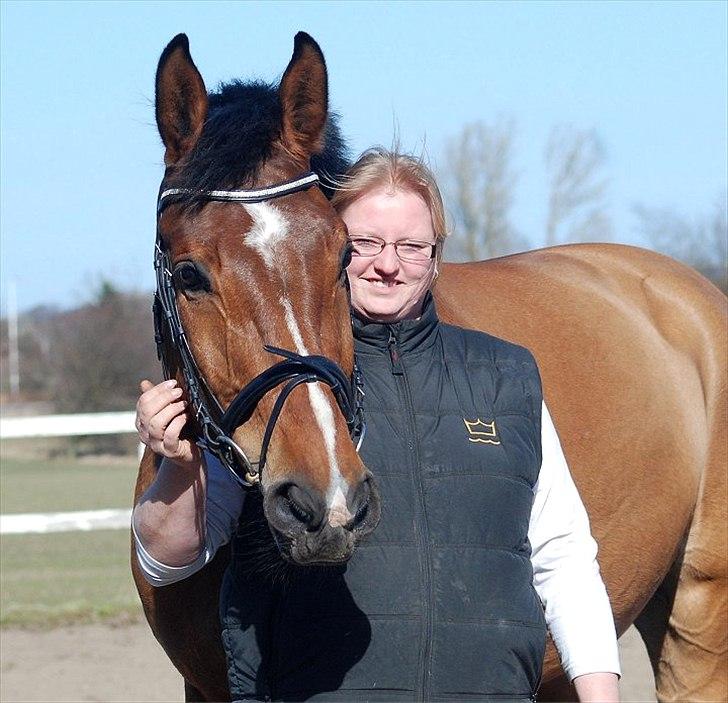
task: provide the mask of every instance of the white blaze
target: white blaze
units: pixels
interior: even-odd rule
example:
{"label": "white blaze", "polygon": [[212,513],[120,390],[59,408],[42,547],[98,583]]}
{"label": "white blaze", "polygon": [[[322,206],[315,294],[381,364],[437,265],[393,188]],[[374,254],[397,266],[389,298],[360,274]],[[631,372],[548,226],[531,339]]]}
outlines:
{"label": "white blaze", "polygon": [[[351,520],[351,515],[346,505],[345,492],[349,486],[342,476],[339,468],[335,450],[336,431],[334,413],[330,402],[318,383],[306,383],[307,388],[314,415],[322,432],[325,447],[330,466],[330,481],[327,493],[327,505],[329,509],[329,521],[332,526],[340,526]],[[286,322],[295,344],[297,353],[305,356],[309,353],[306,348],[289,300],[283,296],[280,300],[283,307]]]}
{"label": "white blaze", "polygon": [[266,266],[272,269],[274,248],[276,244],[288,234],[288,224],[280,212],[271,203],[262,203],[244,204],[243,206],[251,217],[253,221],[253,228],[245,235],[245,243],[257,251],[261,256]]}
{"label": "white blaze", "polygon": [[[351,519],[351,515],[346,505],[346,492],[349,486],[341,475],[335,451],[336,432],[334,413],[331,403],[318,383],[306,383],[307,388],[314,415],[322,433],[325,447],[330,466],[330,481],[327,493],[327,504],[329,508],[329,523],[334,526],[343,525]],[[245,243],[259,253],[267,268],[273,269],[275,247],[289,232],[288,224],[280,211],[270,203],[242,204],[253,221],[253,226],[245,237]],[[282,296],[280,300],[284,310],[285,319],[298,353],[305,356],[309,353],[304,344],[300,329],[294,316],[290,300]]]}
{"label": "white blaze", "polygon": [[329,524],[334,527],[343,526],[351,520],[352,516],[347,506],[345,494],[338,484],[332,496],[329,490],[329,500]]}

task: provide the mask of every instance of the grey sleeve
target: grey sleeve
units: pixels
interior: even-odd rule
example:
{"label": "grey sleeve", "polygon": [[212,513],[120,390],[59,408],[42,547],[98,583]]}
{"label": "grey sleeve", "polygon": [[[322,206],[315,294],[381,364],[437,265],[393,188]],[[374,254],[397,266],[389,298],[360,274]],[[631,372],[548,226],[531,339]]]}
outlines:
{"label": "grey sleeve", "polygon": [[224,467],[216,457],[205,451],[203,455],[207,470],[206,519],[206,549],[210,551],[209,561],[221,546],[229,542],[237,527],[245,498],[246,492],[227,468]]}
{"label": "grey sleeve", "polygon": [[230,540],[235,531],[245,497],[245,492],[228,470],[211,454],[204,452],[203,459],[205,463],[207,476],[205,506],[205,542],[199,555],[192,563],[182,566],[169,566],[158,561],[147,552],[137,534],[132,520],[136,551],[139,564],[147,581],[154,586],[163,586],[182,580],[203,568],[212,559],[219,548]]}

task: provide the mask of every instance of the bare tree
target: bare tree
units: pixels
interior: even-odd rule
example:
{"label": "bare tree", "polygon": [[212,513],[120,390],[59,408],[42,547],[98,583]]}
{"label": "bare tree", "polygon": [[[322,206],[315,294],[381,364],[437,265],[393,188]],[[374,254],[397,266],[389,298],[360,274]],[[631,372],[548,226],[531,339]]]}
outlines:
{"label": "bare tree", "polygon": [[53,343],[54,399],[59,410],[69,412],[119,410],[133,407],[138,394],[138,383],[143,377],[153,378],[159,375],[152,331],[151,296],[120,292],[107,282],[102,282],[94,302],[57,318]]}
{"label": "bare tree", "polygon": [[445,174],[446,191],[450,195],[451,207],[456,226],[448,244],[447,255],[450,260],[477,260],[510,253],[523,247],[524,241],[516,232],[509,219],[516,179],[511,165],[514,130],[514,120],[501,120],[493,124],[477,122],[465,126],[460,133],[449,141],[446,148],[447,164]]}
{"label": "bare tree", "polygon": [[728,295],[728,202],[724,192],[716,200],[713,210],[708,216],[692,221],[670,209],[649,208],[641,205],[634,206],[634,212],[638,220],[638,227],[650,246],[661,252],[680,260],[698,270]]}
{"label": "bare tree", "polygon": [[[552,128],[545,154],[545,161],[549,175],[550,189],[545,238],[546,245],[550,246],[568,241],[602,240],[611,238],[611,224],[602,204],[606,188],[606,180],[599,175],[604,161],[603,147],[595,132],[590,130],[578,130],[572,127],[563,125]],[[568,234],[564,235],[563,228],[571,224]]]}
{"label": "bare tree", "polygon": [[[110,282],[102,280],[91,302],[69,311],[43,306],[25,312],[19,318],[19,347],[22,399],[48,400],[60,412],[86,412],[127,409],[134,406],[138,393],[138,383],[142,378],[159,379],[160,369],[156,356],[151,309],[152,295],[118,291]],[[0,393],[7,393],[9,389],[7,378],[9,347],[7,318],[0,321]]]}
{"label": "bare tree", "polygon": [[[51,307],[38,307],[20,315],[18,341],[21,377],[21,401],[46,401],[58,412],[87,412],[132,409],[138,396],[138,383],[142,378],[159,379],[161,374],[154,342],[151,308],[152,295],[118,291],[109,281],[101,280],[91,302],[69,311],[64,311]],[[75,452],[125,452],[136,445],[127,437],[110,435],[101,437],[75,438],[69,444]],[[3,318],[0,322],[0,395],[9,391],[7,379],[9,345],[7,320]]]}

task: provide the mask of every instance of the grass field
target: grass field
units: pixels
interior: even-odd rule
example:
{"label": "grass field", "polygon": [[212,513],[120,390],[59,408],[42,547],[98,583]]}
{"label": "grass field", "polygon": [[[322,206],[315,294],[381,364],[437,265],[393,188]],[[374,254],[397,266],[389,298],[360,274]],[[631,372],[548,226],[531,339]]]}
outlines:
{"label": "grass field", "polygon": [[[46,535],[4,535],[0,547],[0,625],[55,625],[60,623],[114,618],[139,618],[140,610],[129,567],[129,533],[125,530],[101,530],[89,532],[54,533]],[[5,455],[0,461],[0,513],[50,512],[130,507],[137,465],[135,460],[40,460],[19,459]]]}
{"label": "grass field", "polygon": [[134,458],[127,461],[111,460],[68,459],[54,460],[34,460],[3,457],[0,461],[0,513],[50,512],[130,507],[132,503],[133,491],[138,465]]}

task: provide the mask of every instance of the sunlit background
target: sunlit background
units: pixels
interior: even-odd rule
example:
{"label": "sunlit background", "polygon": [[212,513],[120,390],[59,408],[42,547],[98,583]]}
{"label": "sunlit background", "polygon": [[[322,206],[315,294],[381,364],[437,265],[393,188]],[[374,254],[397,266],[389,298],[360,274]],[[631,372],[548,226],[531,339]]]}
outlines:
{"label": "sunlit background", "polygon": [[[649,247],[684,260],[726,290],[727,95],[728,5],[724,2],[88,2],[5,2],[0,3],[0,75],[1,259],[0,396],[6,416],[131,410],[140,377],[159,378],[151,331],[152,254],[156,193],[162,173],[162,150],[153,117],[154,71],[163,46],[178,32],[188,33],[192,54],[209,89],[232,78],[278,80],[291,55],[294,33],[305,29],[321,44],[329,69],[330,98],[353,157],[372,144],[393,145],[426,156],[441,181],[452,230],[446,259],[479,259],[571,241],[614,241]],[[98,532],[4,537],[1,623],[6,627],[139,617],[128,575],[125,532]],[[128,507],[135,468],[133,435],[3,440],[2,514]],[[87,555],[123,554],[80,564],[79,548]]]}

